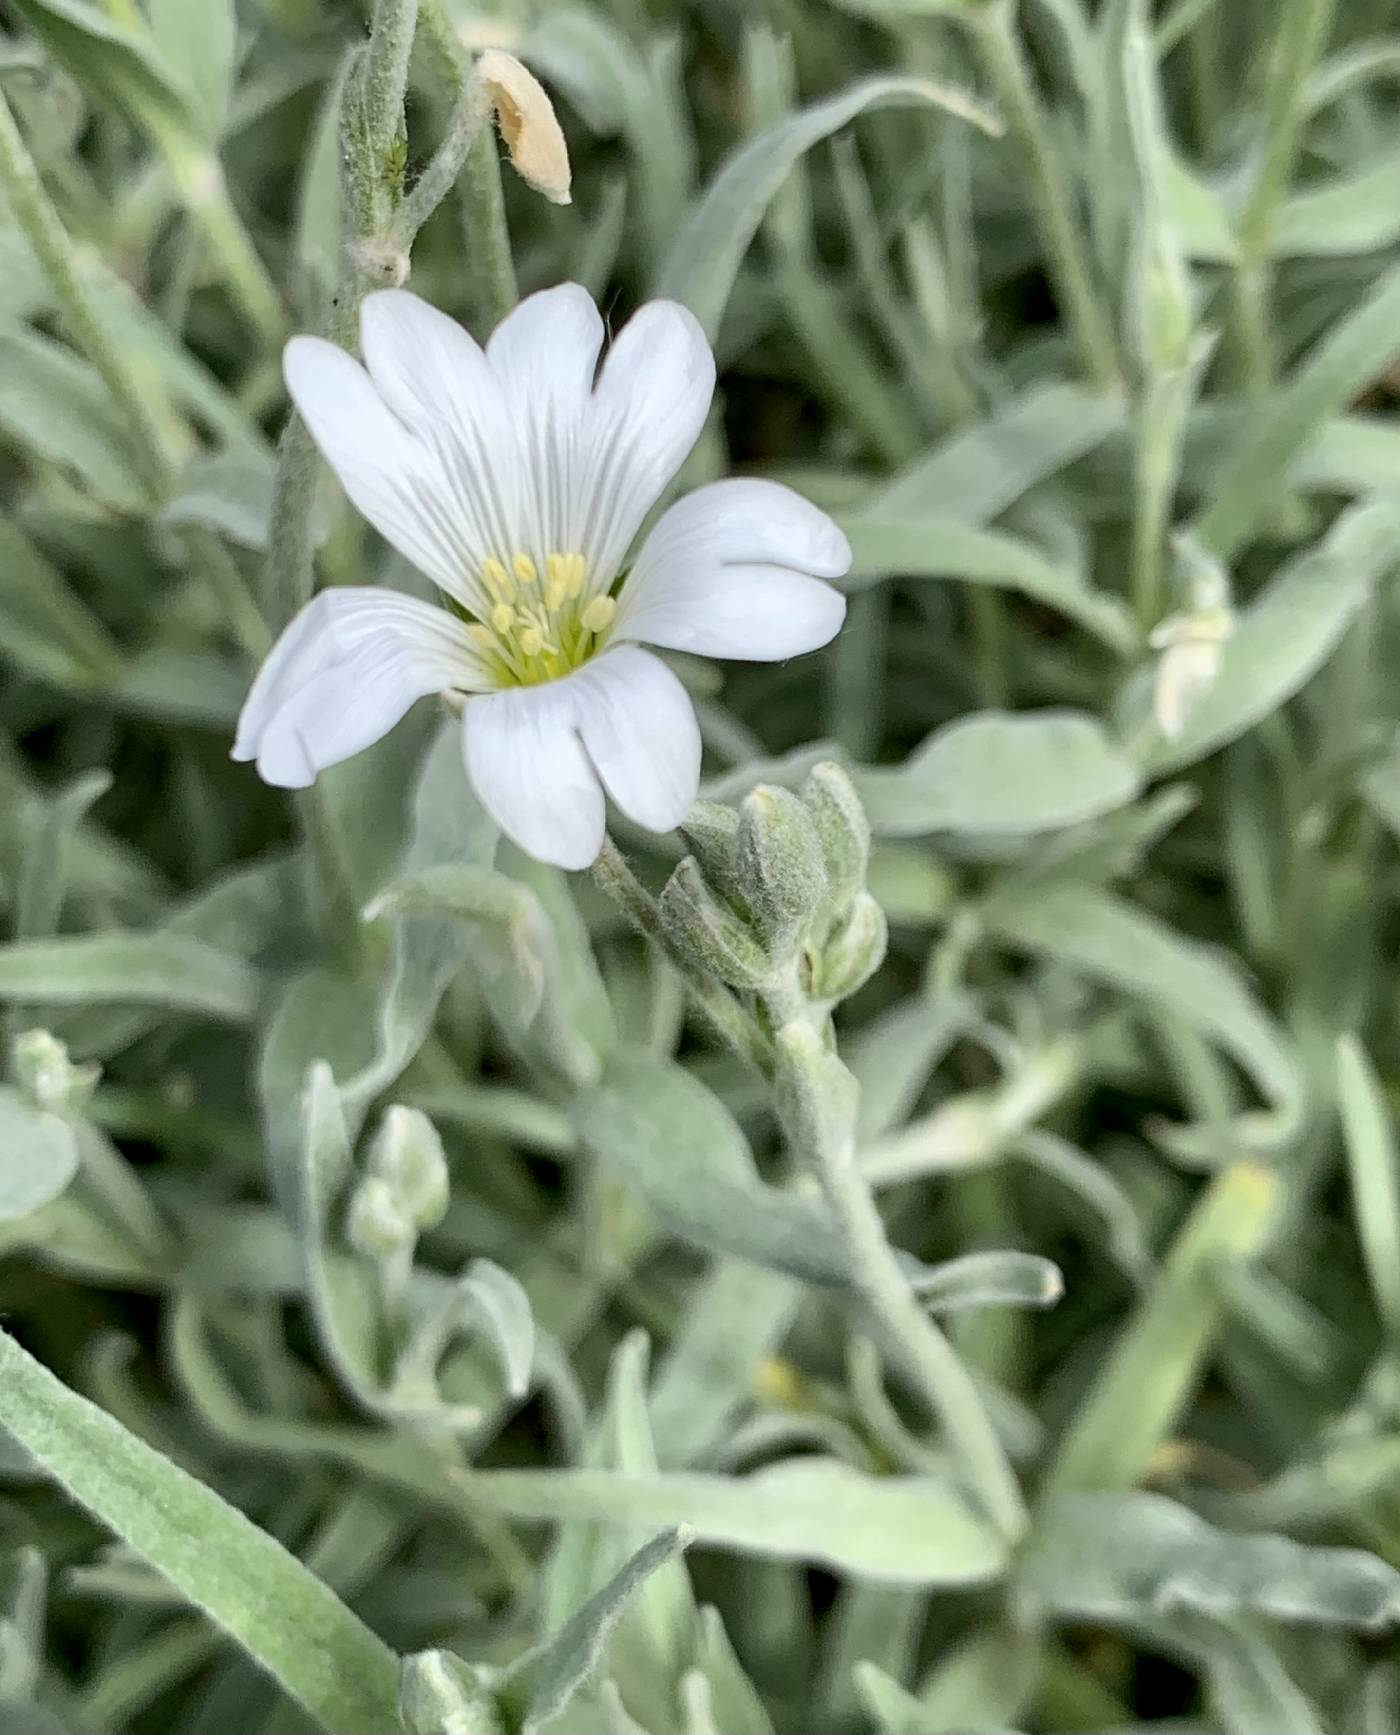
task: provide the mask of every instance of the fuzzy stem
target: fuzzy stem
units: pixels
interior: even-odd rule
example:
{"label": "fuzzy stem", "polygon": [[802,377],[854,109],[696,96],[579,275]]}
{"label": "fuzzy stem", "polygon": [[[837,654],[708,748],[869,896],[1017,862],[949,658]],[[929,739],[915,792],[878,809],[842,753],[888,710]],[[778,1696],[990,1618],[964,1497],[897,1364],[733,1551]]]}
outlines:
{"label": "fuzzy stem", "polygon": [[611,837],[606,835],[593,871],[596,883],[625,914],[637,932],[657,946],[676,968],[693,1003],[723,1041],[766,1077],[772,1072],[772,1054],[766,1039],[728,990],[702,972],[672,947],[655,901],[639,881]]}
{"label": "fuzzy stem", "polygon": [[1278,370],[1271,309],[1273,272],[1269,257],[1276,211],[1297,159],[1307,119],[1304,86],[1330,35],[1335,0],[1285,0],[1274,33],[1264,104],[1263,137],[1257,169],[1238,228],[1239,259],[1232,281],[1232,324],[1243,385],[1253,395],[1269,391]]}
{"label": "fuzzy stem", "polygon": [[1025,1532],[1027,1516],[1020,1488],[970,1373],[911,1288],[888,1240],[871,1188],[857,1160],[854,1107],[859,1087],[836,1053],[828,1019],[819,1030],[804,1016],[785,1024],[778,1039],[780,1099],[787,1099],[784,1119],[795,1154],[819,1180],[849,1261],[851,1282],[886,1341],[936,1417],[988,1517],[1010,1541]]}
{"label": "fuzzy stem", "polygon": [[967,14],[969,25],[1011,136],[1019,148],[1035,195],[1033,208],[1046,250],[1048,268],[1065,318],[1088,376],[1102,387],[1113,386],[1120,377],[1113,323],[1097,290],[1087,249],[1077,218],[1062,162],[1019,44],[1012,0],[996,0]]}

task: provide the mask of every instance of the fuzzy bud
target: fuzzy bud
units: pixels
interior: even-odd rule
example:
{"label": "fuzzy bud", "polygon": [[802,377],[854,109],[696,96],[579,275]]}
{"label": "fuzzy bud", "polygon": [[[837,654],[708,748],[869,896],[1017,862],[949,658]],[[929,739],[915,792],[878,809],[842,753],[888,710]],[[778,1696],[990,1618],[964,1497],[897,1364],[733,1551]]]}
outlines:
{"label": "fuzzy bud", "polygon": [[404,1657],[400,1666],[399,1713],[403,1728],[411,1735],[505,1735],[506,1725],[492,1692],[488,1674],[445,1650],[429,1650]]}
{"label": "fuzzy bud", "polygon": [[537,79],[518,59],[498,48],[484,50],[475,63],[474,72],[491,103],[513,166],[525,182],[555,204],[570,204],[571,170],[566,142],[549,96]]}
{"label": "fuzzy bud", "polygon": [[97,1085],[101,1069],[97,1064],[77,1065],[71,1062],[66,1045],[47,1031],[35,1028],[17,1035],[11,1046],[11,1071],[16,1087],[40,1109],[62,1116],[77,1116],[84,1111]]}
{"label": "fuzzy bud", "polygon": [[868,892],[860,891],[845,920],[828,939],[815,964],[813,997],[834,1002],[848,997],[867,982],[883,961],[888,939],[887,921],[880,904]]}
{"label": "fuzzy bud", "polygon": [[750,990],[763,986],[772,975],[770,961],[758,941],[737,915],[712,892],[694,857],[686,857],[670,877],[662,893],[659,907],[668,935],[683,954],[699,968],[734,987]]}
{"label": "fuzzy bud", "polygon": [[803,788],[802,798],[816,830],[829,882],[828,904],[832,915],[839,918],[850,909],[858,894],[864,890],[869,862],[871,834],[865,811],[851,779],[842,767],[830,761],[815,765]]}
{"label": "fuzzy bud", "polygon": [[391,1191],[398,1208],[416,1231],[430,1229],[443,1219],[449,1197],[449,1175],[441,1140],[431,1121],[418,1110],[395,1105],[387,1109],[369,1153],[366,1177],[382,1180]]}
{"label": "fuzzy bud", "polygon": [[730,903],[743,903],[737,861],[738,814],[732,808],[701,799],[695,803],[679,828],[707,881]]}
{"label": "fuzzy bud", "polygon": [[356,1186],[350,1200],[346,1223],[347,1239],[356,1251],[377,1262],[392,1258],[413,1244],[416,1238],[415,1226],[392,1185],[379,1175],[367,1175]]}
{"label": "fuzzy bud", "polygon": [[822,850],[814,822],[802,802],[788,790],[760,784],[742,803],[735,851],[744,898],[772,962],[780,965],[791,957],[821,913],[829,888]]}

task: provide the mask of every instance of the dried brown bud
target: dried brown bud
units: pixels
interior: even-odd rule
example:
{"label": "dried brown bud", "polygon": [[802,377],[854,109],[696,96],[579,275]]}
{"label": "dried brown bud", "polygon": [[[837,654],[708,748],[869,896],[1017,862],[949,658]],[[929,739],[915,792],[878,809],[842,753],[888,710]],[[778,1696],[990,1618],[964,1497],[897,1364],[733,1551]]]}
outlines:
{"label": "dried brown bud", "polygon": [[514,168],[528,184],[551,201],[560,205],[570,203],[571,171],[566,143],[547,91],[518,59],[498,48],[484,50],[475,63],[474,72],[489,98]]}

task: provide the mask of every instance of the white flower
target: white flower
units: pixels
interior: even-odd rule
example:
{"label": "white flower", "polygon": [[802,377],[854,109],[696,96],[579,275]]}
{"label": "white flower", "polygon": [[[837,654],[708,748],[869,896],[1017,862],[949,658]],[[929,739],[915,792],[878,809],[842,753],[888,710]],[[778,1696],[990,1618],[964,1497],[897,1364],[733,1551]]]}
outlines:
{"label": "white flower", "polygon": [[662,514],[628,569],[627,555],[645,517],[699,436],[714,392],[714,361],[699,325],[685,308],[662,300],[643,307],[618,334],[599,370],[604,325],[587,292],[569,283],[528,298],[501,323],[483,351],[459,325],[410,293],[391,289],[366,298],[360,327],[364,366],[328,341],[298,336],[287,347],[284,370],[293,400],[352,502],[446,597],[444,609],[380,587],[324,590],[291,622],[258,674],[240,717],[233,757],[254,760],[267,783],[294,788],[381,738],[417,699],[437,692],[462,705],[466,767],[481,800],[505,833],[534,857],[572,869],[591,864],[603,842],[605,793],[634,822],[658,833],[676,827],[696,797],[702,744],[690,700],[677,677],[641,644],[749,661],[782,659],[825,645],[841,627],[845,601],[827,582],[849,569],[849,544],[828,516],[776,482],[736,478],[700,488]]}

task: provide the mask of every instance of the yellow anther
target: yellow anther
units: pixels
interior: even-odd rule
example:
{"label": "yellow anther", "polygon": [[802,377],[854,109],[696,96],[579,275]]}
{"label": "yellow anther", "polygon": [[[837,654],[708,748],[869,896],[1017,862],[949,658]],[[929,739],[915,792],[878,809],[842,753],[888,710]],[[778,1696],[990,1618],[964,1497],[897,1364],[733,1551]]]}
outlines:
{"label": "yellow anther", "polygon": [[467,626],[468,635],[482,650],[493,651],[498,648],[496,640],[490,629],[481,623],[473,622]]}
{"label": "yellow anther", "polygon": [[610,596],[600,595],[592,598],[583,609],[580,618],[585,629],[594,634],[602,633],[611,623],[616,612],[616,603]]}
{"label": "yellow anther", "polygon": [[551,584],[567,584],[567,579],[569,557],[558,552],[549,552],[546,561],[546,574]]}
{"label": "yellow anther", "polygon": [[497,601],[507,601],[513,598],[515,587],[510,574],[502,562],[494,558],[489,558],[483,563],[481,576],[488,590]]}
{"label": "yellow anther", "polygon": [[529,585],[535,583],[538,578],[538,570],[532,559],[524,553],[515,553],[511,564],[515,574],[522,584]]}
{"label": "yellow anther", "polygon": [[546,610],[552,614],[560,608],[566,599],[567,595],[567,587],[563,581],[551,578],[545,590],[544,599]]}
{"label": "yellow anther", "polygon": [[503,634],[509,631],[514,624],[516,618],[514,609],[504,602],[495,604],[491,614],[491,623],[497,632]]}
{"label": "yellow anther", "polygon": [[568,566],[567,581],[567,594],[572,598],[576,598],[581,594],[587,569],[587,562],[582,554],[575,553],[566,557]]}
{"label": "yellow anther", "polygon": [[538,655],[544,647],[544,637],[535,626],[526,626],[519,634],[517,640],[520,650],[525,657],[532,658]]}

